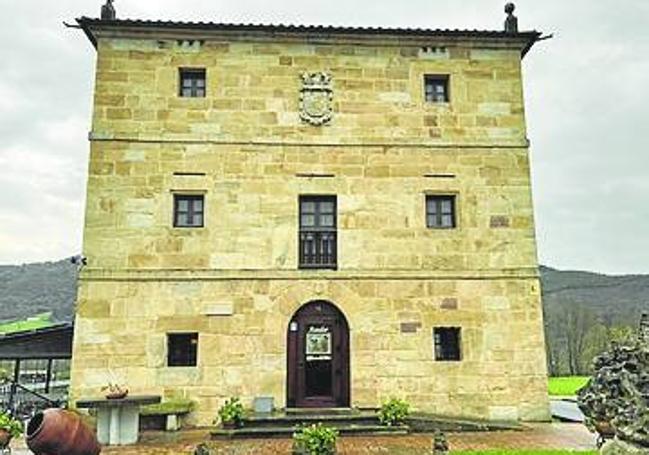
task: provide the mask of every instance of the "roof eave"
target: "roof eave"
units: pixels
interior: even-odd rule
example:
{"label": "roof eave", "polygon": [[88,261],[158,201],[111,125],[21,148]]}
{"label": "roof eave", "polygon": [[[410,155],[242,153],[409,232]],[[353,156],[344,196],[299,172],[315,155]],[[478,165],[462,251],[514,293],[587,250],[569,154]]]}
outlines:
{"label": "roof eave", "polygon": [[84,16],[76,19],[77,24],[78,24],[95,49],[97,49],[97,41],[95,37],[92,33],[89,27],[89,23]]}
{"label": "roof eave", "polygon": [[246,24],[196,23],[192,22],[148,21],[122,19],[118,20],[103,20],[85,17],[75,19],[94,47],[97,48],[99,34],[107,32],[118,33],[138,33],[147,32],[148,36],[174,33],[192,35],[202,32],[219,33],[242,33],[259,36],[268,33],[289,35],[305,35],[325,37],[335,36],[339,38],[343,37],[380,36],[387,39],[392,38],[399,38],[411,40],[435,38],[472,41],[479,40],[489,40],[500,43],[509,41],[513,48],[519,47],[521,51],[521,59],[527,54],[542,34],[536,31],[528,31],[516,33],[507,33],[499,31],[472,30],[412,29],[347,27],[319,26]]}
{"label": "roof eave", "polygon": [[542,33],[538,32],[537,32],[535,37],[531,38],[526,44],[523,48],[521,52],[521,59],[523,59],[536,43],[542,35]]}

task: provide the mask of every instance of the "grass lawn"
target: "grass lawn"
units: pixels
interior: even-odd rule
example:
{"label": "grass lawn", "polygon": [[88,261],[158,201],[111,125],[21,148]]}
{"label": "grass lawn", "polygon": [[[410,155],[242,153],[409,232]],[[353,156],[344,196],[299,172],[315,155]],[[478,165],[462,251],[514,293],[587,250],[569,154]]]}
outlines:
{"label": "grass lawn", "polygon": [[452,454],[472,455],[475,454],[498,455],[502,454],[505,455],[562,455],[566,454],[577,455],[595,455],[599,453],[595,450],[591,451],[580,451],[558,450],[489,450],[487,451],[451,451]]}
{"label": "grass lawn", "polygon": [[589,377],[575,376],[571,377],[553,377],[549,378],[549,384],[548,388],[550,396],[571,396],[576,395],[577,391],[587,383]]}

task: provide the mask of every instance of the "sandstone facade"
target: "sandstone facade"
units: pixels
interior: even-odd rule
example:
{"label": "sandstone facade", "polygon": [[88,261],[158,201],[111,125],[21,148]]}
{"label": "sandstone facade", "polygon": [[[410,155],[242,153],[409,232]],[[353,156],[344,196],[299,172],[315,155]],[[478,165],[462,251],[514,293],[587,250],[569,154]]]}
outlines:
{"label": "sandstone facade", "polygon": [[[389,396],[403,396],[417,409],[445,414],[500,419],[544,419],[548,417],[545,357],[521,77],[521,53],[533,38],[524,34],[438,36],[433,33],[416,35],[279,32],[221,29],[190,30],[180,24],[162,27],[80,20],[98,49],[84,248],[88,261],[80,282],[72,370],[72,399],[94,394],[114,376],[135,391],[196,399],[195,423],[210,424],[224,399],[237,394],[248,405],[256,395],[271,395],[279,406],[286,405],[287,329],[292,316],[302,305],[315,300],[328,300],[340,309],[349,323],[351,406],[374,407]],[[303,270],[298,267],[299,196],[304,195],[337,196],[338,256],[337,270]],[[299,115],[300,74],[312,71],[328,71],[333,81],[333,120],[319,128],[302,122]],[[166,335],[179,332],[198,332],[198,361],[195,367],[166,367]],[[174,194],[204,194],[205,227],[189,229],[172,227]],[[426,228],[426,195],[455,195],[458,226],[454,229]],[[462,360],[457,363],[434,360],[433,327],[461,327]],[[205,98],[178,97],[179,68],[205,68],[207,85]],[[426,103],[422,83],[427,74],[449,75],[449,103]]]}

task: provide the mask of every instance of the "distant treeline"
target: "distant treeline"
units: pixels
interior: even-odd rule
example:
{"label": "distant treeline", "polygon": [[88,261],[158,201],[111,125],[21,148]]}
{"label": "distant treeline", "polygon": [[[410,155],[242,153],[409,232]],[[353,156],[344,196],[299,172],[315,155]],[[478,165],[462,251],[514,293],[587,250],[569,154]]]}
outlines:
{"label": "distant treeline", "polygon": [[76,295],[76,281],[77,269],[68,259],[55,262],[38,263],[15,266],[11,265],[0,265],[0,322],[23,319],[51,311],[53,320],[62,321],[68,321],[72,320]]}
{"label": "distant treeline", "polygon": [[547,355],[550,376],[586,375],[591,373],[592,359],[607,348],[611,341],[621,341],[634,335],[642,312],[649,312],[649,275],[637,275],[609,276],[586,272],[560,271],[541,266],[541,271]]}

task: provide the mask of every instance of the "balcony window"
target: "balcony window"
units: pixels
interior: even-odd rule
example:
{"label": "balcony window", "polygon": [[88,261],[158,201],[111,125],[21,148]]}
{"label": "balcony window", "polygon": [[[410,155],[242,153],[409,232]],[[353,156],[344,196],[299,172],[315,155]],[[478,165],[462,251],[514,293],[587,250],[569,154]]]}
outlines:
{"label": "balcony window", "polygon": [[335,269],[337,265],[337,205],[335,196],[302,196],[299,201],[300,209],[299,242],[299,267],[315,269]]}

